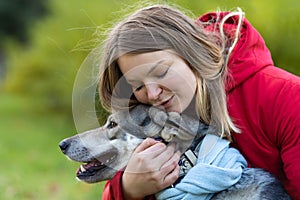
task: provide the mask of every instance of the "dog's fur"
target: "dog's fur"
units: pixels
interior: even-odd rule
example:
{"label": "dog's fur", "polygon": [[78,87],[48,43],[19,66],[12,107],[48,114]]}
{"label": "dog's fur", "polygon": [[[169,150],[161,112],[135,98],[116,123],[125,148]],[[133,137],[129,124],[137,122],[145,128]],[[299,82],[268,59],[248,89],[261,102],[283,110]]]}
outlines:
{"label": "dog's fur", "polygon": [[[190,117],[173,112],[167,113],[160,109],[143,105],[139,105],[129,111],[119,111],[114,113],[109,116],[105,125],[99,128],[82,133],[66,139],[62,140],[59,145],[63,153],[70,159],[79,162],[85,163],[78,169],[77,174],[78,179],[88,183],[93,183],[111,179],[116,172],[124,168],[128,162],[131,155],[136,147],[147,137],[160,138],[166,142],[175,142],[177,150],[184,152],[192,143],[195,137],[201,137],[214,131],[209,127]],[[214,195],[213,199],[290,199],[277,179],[262,169],[249,169],[245,169],[239,182],[226,190]]]}

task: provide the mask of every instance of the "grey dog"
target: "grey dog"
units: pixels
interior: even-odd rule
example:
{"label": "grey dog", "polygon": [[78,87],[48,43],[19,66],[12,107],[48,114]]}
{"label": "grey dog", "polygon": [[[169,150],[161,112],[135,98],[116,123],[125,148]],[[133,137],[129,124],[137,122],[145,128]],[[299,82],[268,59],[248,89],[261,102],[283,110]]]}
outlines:
{"label": "grey dog", "polygon": [[[106,123],[100,127],[62,140],[59,145],[62,151],[69,159],[83,163],[77,171],[76,175],[79,180],[89,183],[95,183],[111,179],[117,171],[122,170],[127,164],[131,155],[135,149],[145,138],[149,137],[159,139],[166,143],[176,143],[176,149],[183,153],[180,160],[190,165],[181,166],[180,176],[183,176],[195,163],[191,157],[196,156],[193,152],[198,144],[206,134],[213,134],[214,130],[210,127],[191,117],[174,112],[166,112],[161,109],[144,105],[139,105],[131,109],[115,112],[109,116]],[[215,194],[212,199],[258,199],[291,199],[285,191],[279,181],[269,173],[261,169],[255,168],[247,168],[243,171],[241,179],[236,184],[225,190]]]}

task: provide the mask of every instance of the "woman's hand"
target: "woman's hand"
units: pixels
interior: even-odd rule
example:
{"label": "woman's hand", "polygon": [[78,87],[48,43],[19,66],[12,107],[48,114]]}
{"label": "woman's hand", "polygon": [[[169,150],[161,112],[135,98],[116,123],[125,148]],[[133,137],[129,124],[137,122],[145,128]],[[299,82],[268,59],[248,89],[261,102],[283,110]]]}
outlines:
{"label": "woman's hand", "polygon": [[165,145],[165,144],[150,138],[147,138],[138,146],[132,155],[126,168],[122,178],[122,184],[124,199],[143,199],[145,196],[153,194],[171,185],[178,179],[179,175],[179,167],[178,162],[180,158],[180,151],[175,152],[175,145],[173,144]]}

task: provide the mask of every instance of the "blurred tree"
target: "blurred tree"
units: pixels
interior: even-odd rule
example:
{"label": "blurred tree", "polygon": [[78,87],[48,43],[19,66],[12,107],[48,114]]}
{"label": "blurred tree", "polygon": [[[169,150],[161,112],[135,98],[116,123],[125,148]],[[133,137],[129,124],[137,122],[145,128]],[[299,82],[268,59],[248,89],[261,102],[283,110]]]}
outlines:
{"label": "blurred tree", "polygon": [[35,110],[49,112],[57,112],[61,114],[72,115],[72,90],[76,74],[85,58],[92,49],[99,44],[100,36],[94,39],[98,31],[102,33],[104,29],[103,25],[112,20],[115,16],[106,14],[109,10],[120,9],[119,1],[114,2],[105,0],[96,1],[92,0],[68,0],[64,1],[58,0],[51,0],[48,5],[49,11],[49,15],[36,23],[29,32],[30,44],[23,47],[11,42],[7,46],[7,73],[3,86],[5,91],[31,96],[36,103]]}
{"label": "blurred tree", "polygon": [[[48,111],[55,111],[68,114],[72,113],[72,98],[73,86],[76,75],[80,70],[80,66],[90,51],[102,41],[107,27],[111,27],[113,23],[135,8],[139,0],[63,0],[50,0],[48,6],[50,14],[42,20],[37,22],[30,32],[30,44],[25,48],[21,48],[14,44],[10,44],[8,48],[8,54],[9,76],[4,83],[6,90],[25,94],[32,96],[35,99],[37,107],[41,107]],[[300,42],[300,28],[299,24],[300,20],[300,3],[296,0],[277,1],[269,0],[262,1],[258,0],[245,1],[237,0],[216,0],[212,1],[192,0],[151,0],[155,2],[165,2],[174,3],[194,13],[195,18],[205,12],[213,11],[219,8],[221,10],[230,10],[240,7],[245,11],[246,16],[253,25],[261,33],[272,53],[274,60],[278,67],[282,67],[296,74],[300,75],[298,49]],[[82,98],[84,97],[85,91],[82,91]],[[92,71],[93,66],[88,65]],[[82,74],[88,76],[91,74]],[[101,111],[98,112],[102,115]]]}
{"label": "blurred tree", "polygon": [[38,19],[45,14],[47,10],[46,5],[47,1],[43,0],[1,0],[0,3],[0,43],[7,37],[12,37],[17,40],[21,42],[26,42],[28,39],[28,33],[27,31],[30,26],[32,22]]}
{"label": "blurred tree", "polygon": [[0,80],[4,78],[5,72],[5,63],[6,57],[3,42],[8,38],[12,39],[24,44],[28,41],[28,31],[32,23],[47,13],[46,0],[9,0],[11,1],[5,0],[1,0],[0,3]]}

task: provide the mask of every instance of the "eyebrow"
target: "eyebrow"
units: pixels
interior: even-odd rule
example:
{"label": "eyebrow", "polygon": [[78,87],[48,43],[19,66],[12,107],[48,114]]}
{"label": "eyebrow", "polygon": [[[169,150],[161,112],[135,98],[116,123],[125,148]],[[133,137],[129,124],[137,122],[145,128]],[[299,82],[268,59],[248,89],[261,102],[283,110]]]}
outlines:
{"label": "eyebrow", "polygon": [[[151,74],[158,66],[160,66],[161,63],[168,61],[169,60],[163,59],[160,60],[152,65],[147,73],[147,75]],[[139,81],[128,79],[127,82],[132,83],[138,82]]]}
{"label": "eyebrow", "polygon": [[148,75],[152,73],[150,72],[152,72],[162,63],[168,60],[163,59],[161,60],[160,60],[154,64],[153,63],[153,67],[152,65],[150,69],[147,74]]}

